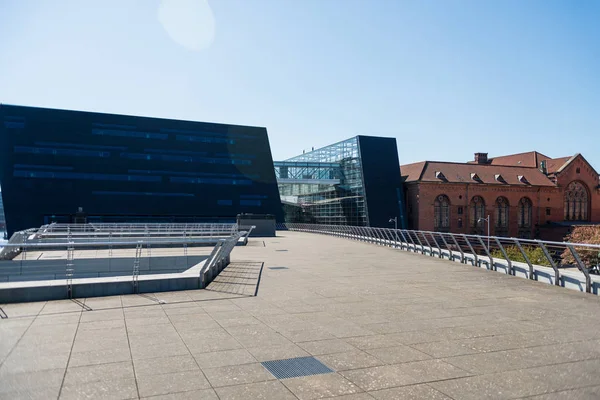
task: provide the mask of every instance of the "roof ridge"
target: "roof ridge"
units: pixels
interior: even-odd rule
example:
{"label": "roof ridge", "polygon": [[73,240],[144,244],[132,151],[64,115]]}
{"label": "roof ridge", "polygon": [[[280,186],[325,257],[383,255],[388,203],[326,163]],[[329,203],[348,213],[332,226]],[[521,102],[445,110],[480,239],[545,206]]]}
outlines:
{"label": "roof ridge", "polygon": [[552,158],[540,152],[536,151],[536,153],[545,157],[549,159],[553,159]]}
{"label": "roof ridge", "polygon": [[[525,183],[521,177],[525,177],[527,181],[526,185],[545,187],[554,187],[555,183],[546,175],[542,173],[539,169],[532,166],[476,164],[466,163],[444,162],[434,162],[428,161],[418,177],[414,176],[414,180],[424,182],[440,182],[434,175],[434,171],[441,171],[450,183],[468,183],[472,181],[474,172],[483,181],[479,184],[496,185],[517,185],[521,186]],[[506,182],[501,183],[497,180],[496,175],[501,175]]]}
{"label": "roof ridge", "polygon": [[[536,153],[540,154],[546,157],[548,157],[541,153],[540,153],[535,150],[531,150],[531,151],[522,152],[518,153],[503,155],[502,155],[491,157],[489,158],[499,158],[510,157],[528,154],[533,153],[535,154]],[[548,158],[550,158],[549,156]]]}
{"label": "roof ridge", "polygon": [[497,167],[506,168],[525,168],[533,170],[538,170],[538,168],[536,167],[516,165],[512,165],[490,164],[483,164],[466,162],[457,162],[435,161],[426,161],[426,163],[450,164],[457,165],[475,166],[482,167],[490,167],[499,168]]}
{"label": "roof ridge", "polygon": [[399,165],[402,167],[403,166],[408,166],[415,165],[423,163],[425,163],[428,161],[417,161],[419,162],[415,162],[404,164]]}

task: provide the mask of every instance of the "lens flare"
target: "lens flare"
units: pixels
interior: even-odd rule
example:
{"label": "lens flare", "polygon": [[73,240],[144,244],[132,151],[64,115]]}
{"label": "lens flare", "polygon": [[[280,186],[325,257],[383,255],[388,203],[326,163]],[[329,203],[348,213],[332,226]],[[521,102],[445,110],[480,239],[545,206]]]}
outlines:
{"label": "lens flare", "polygon": [[162,0],[158,10],[158,19],[162,26],[173,41],[182,46],[190,50],[195,51],[206,49],[212,44],[215,34],[215,20],[210,6],[207,0]]}

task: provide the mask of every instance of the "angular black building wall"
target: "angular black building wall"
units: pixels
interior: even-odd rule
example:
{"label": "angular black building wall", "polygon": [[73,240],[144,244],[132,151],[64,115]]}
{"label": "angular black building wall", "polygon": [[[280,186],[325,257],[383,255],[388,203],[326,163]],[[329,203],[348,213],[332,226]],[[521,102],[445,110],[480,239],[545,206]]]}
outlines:
{"label": "angular black building wall", "polygon": [[358,145],[361,159],[367,211],[370,226],[375,227],[393,228],[394,224],[389,222],[391,218],[397,218],[398,228],[406,228],[405,219],[405,210],[404,197],[398,158],[396,138],[364,136],[358,135]]}
{"label": "angular black building wall", "polygon": [[0,105],[0,181],[9,235],[16,231],[52,222],[69,222],[79,207],[83,208],[90,222],[198,222],[234,221],[238,213],[273,214],[278,221],[284,221],[266,128],[128,116],[5,105]]}

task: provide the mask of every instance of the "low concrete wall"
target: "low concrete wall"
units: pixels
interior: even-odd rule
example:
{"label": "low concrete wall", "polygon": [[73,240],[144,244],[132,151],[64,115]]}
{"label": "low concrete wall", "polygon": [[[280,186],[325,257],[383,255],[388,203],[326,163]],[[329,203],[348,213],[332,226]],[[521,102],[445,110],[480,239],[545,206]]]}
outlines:
{"label": "low concrete wall", "polygon": [[[66,259],[42,259],[40,260],[0,260],[0,282],[8,282],[42,280],[65,279]],[[135,259],[130,257],[117,258],[118,257],[91,259],[80,258],[74,260],[74,273],[73,278],[84,278],[118,276],[131,276]],[[139,271],[140,275],[182,272],[207,259],[208,255],[190,255],[188,256],[160,256],[144,257],[140,259]]]}
{"label": "low concrete wall", "polygon": [[254,229],[250,232],[250,237],[276,237],[276,224],[274,218],[251,218],[247,217],[245,218],[238,218],[237,223],[238,223],[239,231],[249,231],[254,225]]}
{"label": "low concrete wall", "polygon": [[[22,282],[10,284],[2,284],[0,288],[0,303],[9,303],[68,299],[66,280],[52,280],[50,281]],[[81,298],[130,294],[134,294],[134,288],[131,276],[125,277],[98,278],[73,280],[72,292],[72,298]],[[166,291],[191,290],[200,288],[198,273],[192,274],[169,274],[140,276],[137,293],[152,293]]]}

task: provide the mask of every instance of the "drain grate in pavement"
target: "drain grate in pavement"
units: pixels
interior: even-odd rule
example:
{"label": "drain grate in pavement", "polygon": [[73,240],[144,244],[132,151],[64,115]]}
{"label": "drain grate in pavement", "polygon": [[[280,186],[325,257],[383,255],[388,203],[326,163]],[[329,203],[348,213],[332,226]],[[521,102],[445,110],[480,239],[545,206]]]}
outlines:
{"label": "drain grate in pavement", "polygon": [[290,269],[287,267],[281,266],[278,266],[274,267],[268,267],[269,269],[273,270],[277,270]]}
{"label": "drain grate in pavement", "polygon": [[307,376],[330,373],[335,372],[329,368],[314,357],[299,357],[289,359],[268,361],[262,362],[262,365],[278,379],[282,379]]}
{"label": "drain grate in pavement", "polygon": [[289,250],[285,249],[278,249],[274,251],[281,252],[286,252]]}

